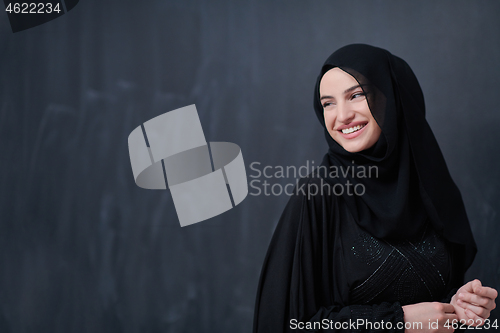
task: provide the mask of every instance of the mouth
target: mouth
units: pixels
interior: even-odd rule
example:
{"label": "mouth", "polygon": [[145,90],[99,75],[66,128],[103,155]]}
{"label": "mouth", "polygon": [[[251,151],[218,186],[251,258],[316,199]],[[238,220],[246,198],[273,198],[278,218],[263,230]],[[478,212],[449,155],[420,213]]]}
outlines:
{"label": "mouth", "polygon": [[359,125],[347,128],[342,129],[341,132],[344,134],[348,134],[359,131],[360,130],[366,126],[366,124],[361,124]]}
{"label": "mouth", "polygon": [[346,139],[353,139],[360,135],[366,128],[368,124],[368,122],[363,122],[359,123],[359,122],[351,125],[347,125],[350,127],[344,126],[343,125],[344,128],[339,129],[338,132],[340,132],[341,136],[345,138]]}

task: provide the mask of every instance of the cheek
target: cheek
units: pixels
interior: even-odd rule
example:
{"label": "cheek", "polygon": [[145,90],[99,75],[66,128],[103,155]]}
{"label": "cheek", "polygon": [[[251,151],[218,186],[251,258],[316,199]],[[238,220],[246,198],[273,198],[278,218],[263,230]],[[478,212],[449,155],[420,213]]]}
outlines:
{"label": "cheek", "polygon": [[374,128],[371,134],[370,142],[371,141],[373,143],[377,142],[381,134],[381,130],[379,126],[377,124],[376,128]]}
{"label": "cheek", "polygon": [[333,127],[335,119],[331,114],[325,114],[324,116],[325,122],[325,126],[330,132]]}

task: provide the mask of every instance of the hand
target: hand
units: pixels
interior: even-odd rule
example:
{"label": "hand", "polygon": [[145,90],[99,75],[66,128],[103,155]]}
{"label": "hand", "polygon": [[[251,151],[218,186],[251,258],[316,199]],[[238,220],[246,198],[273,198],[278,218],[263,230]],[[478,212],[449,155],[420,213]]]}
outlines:
{"label": "hand", "polygon": [[[426,302],[403,306],[405,324],[410,322],[413,327],[405,330],[405,333],[411,333],[415,332],[422,333],[430,333],[453,332],[452,324],[453,320],[458,321],[458,316],[454,313],[455,309],[451,304],[435,302]],[[436,323],[438,320],[438,327],[429,324]],[[448,321],[449,327],[442,326]],[[420,329],[416,326],[420,326]]]}
{"label": "hand", "polygon": [[454,306],[459,321],[468,325],[475,326],[479,326],[484,324],[484,320],[490,316],[490,312],[496,307],[495,300],[498,294],[498,292],[493,288],[482,286],[480,280],[476,279],[462,286],[452,298],[450,303]]}

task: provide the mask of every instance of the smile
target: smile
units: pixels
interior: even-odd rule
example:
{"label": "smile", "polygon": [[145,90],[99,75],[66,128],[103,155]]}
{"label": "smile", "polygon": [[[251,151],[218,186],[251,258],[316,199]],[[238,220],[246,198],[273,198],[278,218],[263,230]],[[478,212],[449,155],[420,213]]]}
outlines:
{"label": "smile", "polygon": [[365,127],[366,124],[362,124],[364,125],[359,125],[348,128],[342,129],[341,132],[345,134],[349,134],[358,131],[364,127]]}

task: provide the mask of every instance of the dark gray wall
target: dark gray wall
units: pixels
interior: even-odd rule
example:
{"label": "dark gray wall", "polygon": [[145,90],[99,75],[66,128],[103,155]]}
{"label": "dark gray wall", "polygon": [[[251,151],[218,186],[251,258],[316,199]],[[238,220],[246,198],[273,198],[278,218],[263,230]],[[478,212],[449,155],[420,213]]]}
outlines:
{"label": "dark gray wall", "polygon": [[[425,93],[429,119],[454,178],[462,192],[480,251],[468,275],[500,289],[499,241],[500,227],[499,125],[500,55],[500,1],[288,1],[119,1],[81,0],[78,6],[63,17],[32,29],[12,35],[6,15],[0,14],[0,332],[250,332],[255,293],[262,262],[275,225],[288,196],[250,196],[236,208],[224,214],[192,226],[180,228],[169,191],[146,191],[134,185],[127,147],[127,135],[141,123],[164,112],[195,102],[208,140],[236,142],[242,149],[248,175],[256,175],[248,166],[257,160],[264,165],[304,165],[307,160],[319,163],[327,148],[320,126],[312,110],[313,83],[323,61],[335,48],[359,41],[383,47],[406,60],[415,71]],[[270,184],[295,182],[291,179],[269,180]]]}

